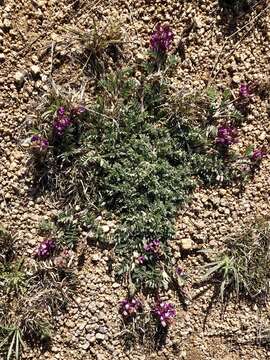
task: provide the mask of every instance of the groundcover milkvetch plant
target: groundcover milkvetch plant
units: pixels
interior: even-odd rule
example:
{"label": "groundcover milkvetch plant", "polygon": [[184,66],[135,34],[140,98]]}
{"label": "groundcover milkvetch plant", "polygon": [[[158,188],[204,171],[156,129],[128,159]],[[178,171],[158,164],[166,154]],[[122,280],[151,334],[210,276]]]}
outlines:
{"label": "groundcover milkvetch plant", "polygon": [[[128,296],[120,305],[120,311],[125,317],[132,318],[142,310],[135,299],[137,293],[148,294],[157,299],[161,293],[165,294],[169,287],[183,287],[185,282],[175,270],[168,241],[174,237],[177,208],[183,204],[198,185],[227,185],[244,180],[250,176],[256,159],[261,160],[263,156],[257,152],[253,155],[239,154],[234,148],[243,116],[234,106],[234,100],[230,91],[219,92],[215,90],[178,92],[172,80],[175,62],[170,60],[170,50],[173,39],[173,32],[168,25],[157,25],[150,40],[151,53],[146,61],[105,75],[98,83],[94,95],[89,104],[83,104],[68,93],[55,88],[46,98],[37,122],[35,132],[49,143],[44,157],[44,149],[40,148],[41,155],[33,154],[34,164],[38,165],[37,179],[44,189],[53,190],[58,199],[64,203],[71,214],[71,224],[76,222],[78,227],[90,230],[98,241],[113,245],[118,258],[115,268],[117,275],[127,284]],[[175,316],[173,305],[167,305],[167,301],[161,301],[159,305],[155,305],[150,313],[160,320],[161,326],[168,327]],[[105,232],[103,224],[107,221],[115,223],[113,229]]]}

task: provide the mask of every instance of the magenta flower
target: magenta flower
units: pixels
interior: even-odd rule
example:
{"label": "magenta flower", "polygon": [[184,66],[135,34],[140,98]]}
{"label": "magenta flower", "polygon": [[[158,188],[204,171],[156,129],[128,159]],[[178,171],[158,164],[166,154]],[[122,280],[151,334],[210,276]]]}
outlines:
{"label": "magenta flower", "polygon": [[140,257],[139,255],[137,259],[139,264],[142,265],[145,263],[146,259],[147,258],[143,255],[140,255]]}
{"label": "magenta flower", "polygon": [[171,45],[174,38],[174,35],[171,29],[168,25],[164,25],[162,26],[158,23],[155,29],[155,30],[152,34],[150,39],[150,43],[152,51],[153,51],[160,54],[165,54],[169,49]]}
{"label": "magenta flower", "polygon": [[130,299],[125,299],[120,302],[120,308],[119,310],[122,315],[127,318],[136,316],[137,312],[142,310],[142,304],[140,300],[135,298],[128,298]]}
{"label": "magenta flower", "polygon": [[171,325],[176,315],[176,311],[173,304],[165,302],[159,302],[161,303],[157,303],[153,311],[154,315],[158,318],[160,322],[163,327],[167,327],[167,326]]}
{"label": "magenta flower", "polygon": [[42,259],[48,258],[54,251],[56,247],[56,243],[55,240],[50,239],[46,239],[41,242],[36,251],[36,256]]}
{"label": "magenta flower", "polygon": [[239,96],[243,98],[247,98],[252,95],[251,87],[247,84],[241,84],[239,90]]}
{"label": "magenta flower", "polygon": [[158,254],[160,251],[160,241],[158,240],[154,240],[144,245],[144,249],[146,252],[150,252],[154,254]]}
{"label": "magenta flower", "polygon": [[57,111],[57,116],[62,117],[63,117],[66,111],[64,107],[65,106],[63,106],[59,107],[59,109]]}
{"label": "magenta flower", "polygon": [[260,149],[254,149],[252,154],[251,155],[251,160],[255,162],[257,162],[261,161],[263,157],[265,157],[267,153],[266,152],[264,148]]}
{"label": "magenta flower", "polygon": [[71,118],[66,115],[66,111],[64,107],[62,105],[57,111],[57,116],[55,121],[54,122],[53,126],[55,131],[58,136],[62,136],[64,132],[72,123]]}
{"label": "magenta flower", "polygon": [[31,139],[31,144],[34,149],[38,149],[39,151],[44,152],[48,149],[49,143],[47,139],[40,137],[42,136],[37,135],[33,135]]}
{"label": "magenta flower", "polygon": [[216,142],[218,145],[227,146],[228,146],[237,142],[237,137],[238,133],[236,128],[229,126],[223,125],[218,128],[218,133],[216,138]]}

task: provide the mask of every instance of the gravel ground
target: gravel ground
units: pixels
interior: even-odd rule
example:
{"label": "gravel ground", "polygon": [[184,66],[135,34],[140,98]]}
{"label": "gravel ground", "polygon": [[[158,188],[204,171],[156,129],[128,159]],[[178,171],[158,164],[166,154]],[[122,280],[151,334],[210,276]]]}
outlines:
{"label": "gravel ground", "polygon": [[[27,0],[15,1],[0,1],[0,151],[1,157],[0,222],[15,233],[24,250],[30,254],[39,241],[38,226],[40,221],[58,213],[59,206],[50,195],[33,199],[30,192],[31,178],[28,169],[28,158],[21,145],[25,128],[31,124],[35,106],[39,97],[48,87],[47,81],[51,74],[57,84],[69,84],[74,87],[84,81],[87,90],[91,88],[91,82],[83,77],[78,64],[69,58],[67,49],[62,42],[65,26],[76,26],[85,30],[94,16],[102,24],[110,17],[121,23],[125,39],[125,55],[127,60],[144,58],[150,33],[157,22],[168,22],[176,33],[175,46],[180,41],[182,60],[175,74],[175,83],[184,82],[187,87],[202,88],[212,82],[221,89],[229,86],[237,92],[240,82],[267,79],[270,74],[270,10],[263,1],[248,14],[236,21],[223,15],[216,1],[205,0],[195,1],[118,1]],[[78,271],[79,288],[76,300],[79,305],[71,306],[66,314],[59,316],[51,351],[27,350],[24,355],[24,359],[95,359],[99,360],[116,359],[162,359],[213,360],[264,359],[270,358],[270,352],[264,347],[256,345],[256,335],[261,326],[270,327],[269,309],[260,310],[256,305],[230,303],[224,312],[218,303],[210,304],[212,290],[207,290],[197,297],[202,288],[191,287],[190,295],[193,299],[187,310],[183,309],[173,293],[168,294],[178,303],[176,324],[170,329],[166,347],[157,352],[148,353],[140,347],[125,351],[120,333],[120,321],[117,303],[124,294],[123,290],[108,273],[108,253],[91,245],[85,252],[86,261],[84,267]],[[257,215],[268,215],[270,208],[269,200],[270,184],[269,176],[270,164],[269,156],[263,162],[260,170],[255,177],[243,190],[236,187],[216,190],[198,189],[191,203],[180,212],[178,226],[180,236],[172,244],[176,261],[178,261],[184,237],[189,250],[182,263],[193,284],[200,280],[202,259],[194,250],[206,244],[213,248],[219,248],[223,237],[239,226],[243,226]],[[242,128],[240,150],[251,143],[268,146],[270,137],[269,108],[269,98],[256,98],[250,108],[250,113]]]}

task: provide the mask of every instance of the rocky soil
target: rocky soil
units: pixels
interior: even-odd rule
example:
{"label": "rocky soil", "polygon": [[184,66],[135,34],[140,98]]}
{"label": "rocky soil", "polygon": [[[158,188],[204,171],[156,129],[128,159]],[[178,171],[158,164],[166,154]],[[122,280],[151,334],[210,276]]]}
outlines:
{"label": "rocky soil", "polygon": [[[229,86],[237,92],[241,82],[269,79],[270,41],[270,7],[263,0],[250,12],[236,20],[223,14],[216,0],[177,1],[77,0],[0,0],[0,177],[0,223],[16,234],[22,252],[30,254],[40,240],[38,229],[40,221],[58,213],[59,205],[51,195],[33,198],[31,194],[31,175],[28,169],[28,156],[23,147],[25,129],[31,126],[34,110],[39,98],[48,88],[48,82],[51,78],[58,84],[66,84],[78,88],[83,82],[88,90],[92,82],[82,74],[80,65],[73,60],[72,51],[65,43],[65,28],[75,26],[81,29],[87,29],[93,17],[102,25],[110,18],[120,22],[125,36],[124,53],[127,61],[134,59],[140,60],[145,57],[151,31],[157,22],[168,22],[176,33],[175,44],[181,47],[182,60],[175,74],[175,83],[200,89],[213,82],[221,89]],[[176,324],[170,328],[166,346],[158,351],[150,351],[140,346],[125,350],[121,333],[121,319],[118,313],[118,302],[123,296],[123,290],[108,272],[108,251],[89,245],[85,251],[86,260],[82,269],[78,270],[79,286],[75,304],[70,306],[67,313],[57,318],[57,330],[50,350],[45,351],[25,349],[24,359],[78,360],[140,359],[235,360],[261,360],[270,358],[270,350],[257,344],[257,336],[261,328],[270,328],[269,308],[259,309],[255,304],[231,303],[223,310],[218,302],[211,303],[213,290],[196,286],[203,272],[201,266],[204,260],[196,254],[196,249],[207,246],[216,249],[222,246],[222,239],[239,226],[244,226],[256,215],[268,215],[270,210],[269,196],[270,190],[270,157],[264,159],[260,170],[252,181],[242,189],[238,187],[208,190],[198,189],[190,204],[180,211],[178,225],[179,237],[171,243],[174,250],[175,261],[182,265],[190,277],[190,305],[185,310],[173,292],[168,294],[178,306]],[[240,149],[251,143],[257,146],[270,145],[269,97],[262,98],[256,97],[242,129]],[[82,244],[87,234],[82,234]]]}

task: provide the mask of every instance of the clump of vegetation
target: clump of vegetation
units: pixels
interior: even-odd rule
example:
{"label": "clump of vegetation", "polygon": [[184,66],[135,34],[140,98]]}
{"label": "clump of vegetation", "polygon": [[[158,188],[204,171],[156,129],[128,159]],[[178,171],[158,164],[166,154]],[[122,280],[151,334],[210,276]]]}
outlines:
{"label": "clump of vegetation", "polygon": [[[170,88],[162,74],[143,73],[138,80],[133,69],[119,71],[106,77],[100,82],[95,104],[84,108],[84,118],[77,118],[79,130],[75,133],[70,132],[69,126],[61,132],[60,137],[55,142],[54,125],[59,117],[59,111],[69,113],[75,106],[60,97],[50,98],[54,102],[48,107],[54,111],[46,111],[46,122],[42,121],[41,128],[38,124],[38,131],[44,128],[44,136],[52,146],[48,148],[46,156],[40,164],[47,172],[46,176],[48,184],[55,184],[55,189],[64,201],[80,205],[86,215],[77,220],[93,226],[100,240],[115,243],[117,253],[122,261],[119,273],[130,273],[132,283],[139,288],[144,287],[157,288],[161,286],[168,287],[169,251],[166,243],[174,234],[174,217],[178,207],[186,200],[193,189],[199,184],[227,184],[243,179],[249,172],[242,169],[247,159],[235,154],[229,146],[235,141],[227,141],[228,136],[224,132],[232,128],[223,126],[222,136],[226,139],[226,155],[220,145],[221,134],[219,118],[223,118],[226,101],[213,103],[213,97],[208,100],[209,107],[205,111],[206,115],[202,122],[187,124],[185,111],[178,109],[174,113],[168,101],[170,97]],[[113,234],[103,234],[96,219],[102,213],[105,220],[117,219],[117,225]],[[160,245],[160,254],[154,256],[145,247],[156,240]],[[143,262],[136,258],[141,255],[148,260]],[[237,122],[231,117],[230,123],[237,127]]]}
{"label": "clump of vegetation", "polygon": [[226,9],[232,10],[233,12],[238,13],[241,11],[246,11],[257,1],[253,0],[219,0],[220,6],[221,6]]}
{"label": "clump of vegetation", "polygon": [[[96,241],[113,245],[117,255],[116,273],[128,286],[128,297],[119,308],[124,317],[134,320],[134,315],[142,314],[140,305],[135,299],[138,292],[150,294],[156,299],[171,286],[178,290],[183,287],[183,277],[176,272],[171,260],[171,252],[167,242],[175,236],[175,219],[179,206],[184,204],[197,186],[228,186],[235,182],[241,182],[251,175],[263,157],[262,153],[239,154],[233,149],[237,141],[243,115],[235,108],[235,100],[230,91],[219,92],[213,89],[203,91],[177,92],[170,78],[171,70],[175,64],[169,53],[174,34],[170,28],[159,25],[151,37],[152,52],[146,62],[109,73],[98,82],[92,100],[86,105],[58,90],[48,95],[37,120],[35,134],[48,141],[45,151],[39,138],[40,151],[33,154],[37,183],[45,190],[53,190],[56,195],[66,206],[62,220],[58,218],[58,225],[64,229],[62,240],[66,246],[73,249],[78,229],[86,228],[93,233]],[[166,329],[172,322],[176,314],[172,304],[160,301],[154,312],[156,322]],[[234,264],[229,255],[220,265],[217,261],[211,274],[217,271],[230,277],[222,286],[227,288],[236,271],[230,269]],[[46,242],[44,254],[51,253]],[[114,223],[113,228],[105,226],[106,222]],[[185,291],[179,292],[185,296]]]}
{"label": "clump of vegetation", "polygon": [[14,236],[11,235],[11,233],[1,226],[0,227],[0,246],[1,250],[0,255],[0,264],[3,263],[5,263],[9,261],[14,257],[15,251],[15,240]]}
{"label": "clump of vegetation", "polygon": [[118,19],[116,20],[111,20],[101,28],[94,20],[91,26],[86,32],[75,28],[68,28],[68,35],[71,36],[70,41],[71,44],[76,47],[76,59],[82,63],[83,71],[89,74],[93,74],[99,77],[108,68],[109,64],[112,65],[120,60],[122,51],[121,51],[123,43],[123,33]]}
{"label": "clump of vegetation", "polygon": [[220,287],[220,292],[221,300],[227,299],[232,292],[238,297],[241,295],[266,303],[268,297],[270,293],[270,272],[269,268],[270,252],[270,226],[268,221],[257,221],[241,232],[234,235],[226,241],[227,248],[212,262],[206,265],[208,270],[205,276],[206,280],[210,278],[217,280]]}
{"label": "clump of vegetation", "polygon": [[[1,237],[2,244],[0,256],[0,295],[1,299],[0,304],[0,353],[6,356],[7,359],[19,359],[20,355],[25,343],[46,345],[50,340],[54,315],[65,309],[68,303],[72,301],[76,283],[74,276],[73,259],[73,254],[68,250],[59,244],[52,240],[46,240],[41,243],[33,254],[33,259],[26,259],[19,257],[14,248],[12,248],[12,256],[10,256],[10,245],[14,243],[13,237],[6,230],[1,229]],[[11,243],[4,243],[8,239]]]}

